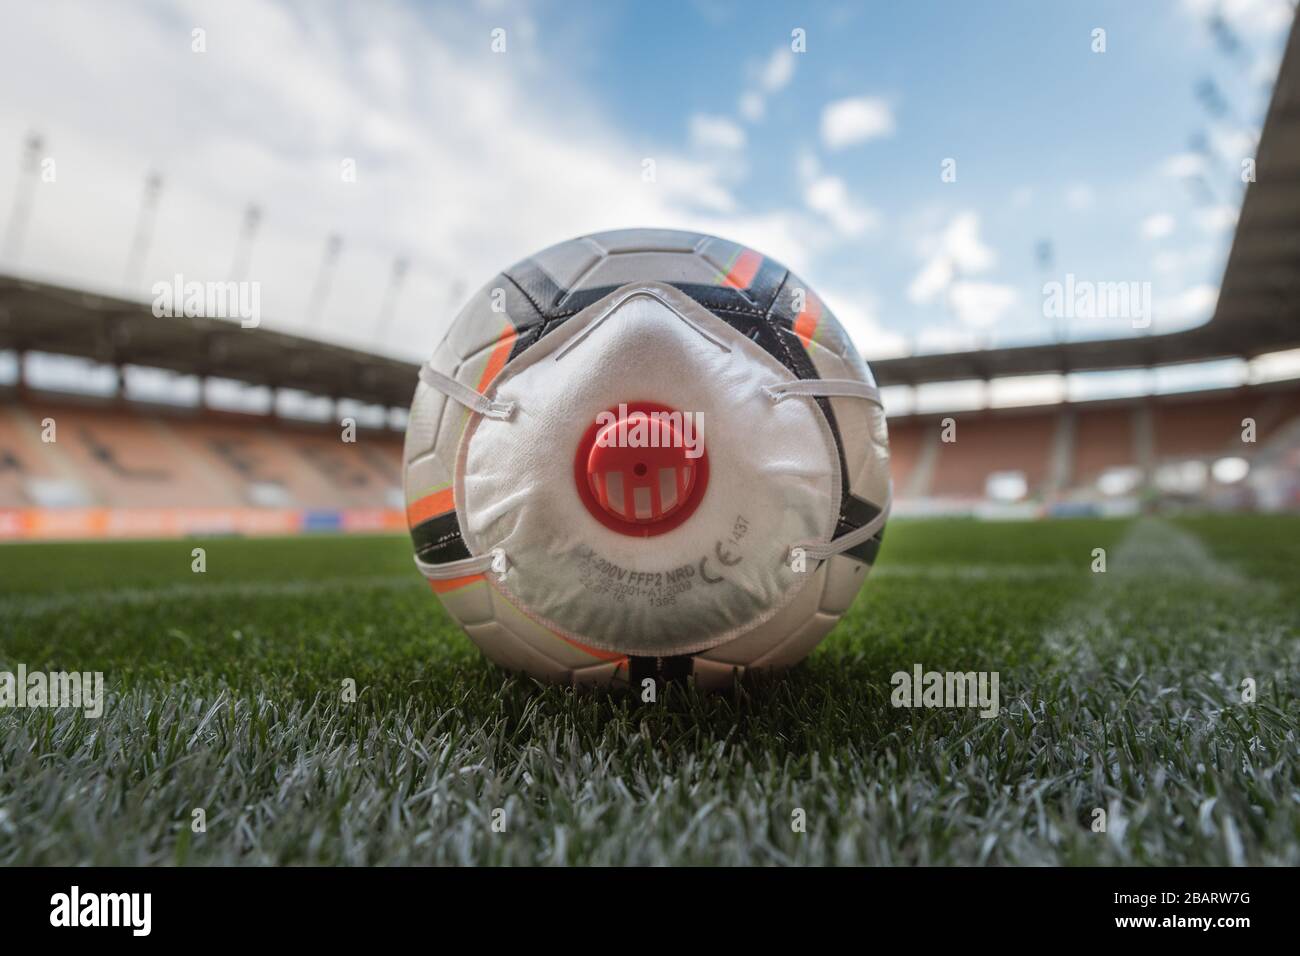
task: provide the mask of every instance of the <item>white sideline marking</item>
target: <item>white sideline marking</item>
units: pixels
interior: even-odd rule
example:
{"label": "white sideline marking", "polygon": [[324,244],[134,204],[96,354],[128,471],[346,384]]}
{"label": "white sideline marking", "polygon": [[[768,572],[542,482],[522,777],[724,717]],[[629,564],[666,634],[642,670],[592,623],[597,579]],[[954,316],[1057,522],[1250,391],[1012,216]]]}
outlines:
{"label": "white sideline marking", "polygon": [[[1264,587],[1265,583],[1249,581],[1233,568],[1217,560],[1199,538],[1160,518],[1143,518],[1136,521],[1117,545],[1107,553],[1107,572],[1094,574],[1094,581],[1084,596],[1068,605],[1057,624],[1044,633],[1044,644],[1055,654],[1080,666],[1097,667],[1098,661],[1089,636],[1100,631],[1115,628],[1117,597],[1124,592],[1114,584],[1145,580],[1154,588],[1163,580],[1174,579],[1221,587]],[[1080,559],[1091,563],[1091,556],[1085,555]]]}
{"label": "white sideline marking", "polygon": [[1043,580],[1080,575],[1078,566],[1060,562],[1035,565],[1005,564],[980,565],[936,564],[888,564],[872,568],[871,579],[893,577],[911,579],[966,580],[972,581],[991,580]]}
{"label": "white sideline marking", "polygon": [[[239,597],[306,596],[343,587],[399,590],[424,585],[418,574],[345,578],[304,579],[265,583],[245,582],[175,585],[151,588],[133,587],[35,595],[0,595],[0,611],[14,616],[33,617],[53,612],[86,607],[106,607],[182,601],[191,602]],[[873,569],[872,578],[973,581],[992,580],[1045,580],[1077,575],[1078,567],[1060,563],[1043,565],[964,565],[890,564]]]}
{"label": "white sideline marking", "polygon": [[349,578],[306,579],[264,583],[240,582],[177,585],[158,588],[129,588],[89,591],[71,591],[62,594],[33,596],[11,595],[0,597],[0,610],[9,615],[30,617],[58,611],[94,606],[144,605],[162,602],[181,601],[191,602],[234,597],[251,597],[307,596],[341,588],[401,589],[424,586],[424,580],[417,575],[401,574],[396,575]]}
{"label": "white sideline marking", "polygon": [[1110,573],[1118,572],[1126,578],[1170,576],[1232,587],[1246,586],[1247,580],[1233,568],[1217,560],[1199,538],[1161,519],[1145,518],[1136,522],[1114,550],[1113,560],[1107,563]]}

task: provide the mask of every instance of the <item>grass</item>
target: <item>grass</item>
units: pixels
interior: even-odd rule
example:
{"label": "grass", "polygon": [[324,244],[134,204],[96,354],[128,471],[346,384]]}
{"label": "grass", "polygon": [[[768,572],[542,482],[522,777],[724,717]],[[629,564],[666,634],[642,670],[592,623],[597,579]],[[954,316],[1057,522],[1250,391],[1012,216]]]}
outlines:
{"label": "grass", "polygon": [[[0,864],[471,863],[1300,864],[1300,772],[1297,768],[1300,519],[1271,517],[987,524],[962,521],[895,521],[876,570],[853,609],[807,663],[782,680],[748,680],[726,695],[674,688],[654,706],[621,696],[542,687],[489,666],[439,607],[412,567],[405,539],[319,537],[288,540],[16,545],[0,550],[0,669],[104,671],[113,696],[100,720],[70,710],[0,709]],[[920,663],[926,670],[999,672],[1002,710],[993,720],[969,710],[893,708],[890,676]],[[191,573],[191,548],[206,548],[207,573]],[[1107,573],[1091,573],[1092,549],[1106,549]],[[341,701],[343,680],[356,680],[358,701]],[[1241,681],[1254,679],[1257,699],[1243,703]],[[191,831],[194,809],[205,811],[207,832]],[[1106,832],[1092,829],[1096,809],[1106,811]],[[505,833],[493,829],[495,810],[504,810]],[[806,817],[805,833],[791,829],[797,810]]]}

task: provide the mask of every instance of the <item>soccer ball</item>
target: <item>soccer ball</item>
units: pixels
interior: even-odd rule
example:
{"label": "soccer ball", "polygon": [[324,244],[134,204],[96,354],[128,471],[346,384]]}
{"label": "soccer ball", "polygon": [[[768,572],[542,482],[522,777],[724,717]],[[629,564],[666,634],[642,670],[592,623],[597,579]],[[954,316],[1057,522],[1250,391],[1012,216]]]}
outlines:
{"label": "soccer ball", "polygon": [[890,495],[886,422],[869,372],[845,332],[816,294],[776,261],[725,239],[679,231],[635,229],[586,236],[545,249],[494,277],[462,309],[420,375],[403,448],[407,513],[417,561],[442,603],[492,662],[554,683],[621,684],[689,676],[705,688],[727,685],[745,669],[785,669],[803,659],[833,627],[855,598],[879,550]]}

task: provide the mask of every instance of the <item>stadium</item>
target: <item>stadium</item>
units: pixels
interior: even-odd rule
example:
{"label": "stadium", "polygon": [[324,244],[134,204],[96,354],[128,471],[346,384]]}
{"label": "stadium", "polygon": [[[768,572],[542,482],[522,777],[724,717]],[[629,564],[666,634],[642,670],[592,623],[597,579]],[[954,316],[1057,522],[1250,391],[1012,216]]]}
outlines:
{"label": "stadium", "polygon": [[[94,719],[79,709],[0,708],[0,862],[9,865],[811,865],[1294,866],[1300,863],[1300,763],[1296,762],[1300,524],[1300,29],[1287,32],[1208,319],[1168,332],[1142,315],[1101,315],[1103,335],[1061,333],[1048,340],[866,355],[886,413],[893,510],[870,581],[811,657],[785,675],[687,664],[653,707],[626,693],[595,693],[539,682],[483,658],[413,567],[410,530],[431,518],[426,496],[404,482],[410,409],[430,340],[397,351],[360,317],[349,338],[292,325],[189,308],[165,316],[151,297],[13,267],[0,276],[0,671],[103,673],[109,705]],[[899,707],[897,676],[934,672],[993,675],[994,720],[969,705]],[[40,131],[25,136],[7,241],[15,247],[41,226]],[[315,275],[292,277],[319,313],[343,277],[333,236]],[[156,201],[148,187],[126,261],[140,273]],[[410,264],[398,259],[382,288],[378,329],[391,319]],[[237,288],[258,226],[251,205],[228,280]],[[559,310],[560,290],[537,314]]]}

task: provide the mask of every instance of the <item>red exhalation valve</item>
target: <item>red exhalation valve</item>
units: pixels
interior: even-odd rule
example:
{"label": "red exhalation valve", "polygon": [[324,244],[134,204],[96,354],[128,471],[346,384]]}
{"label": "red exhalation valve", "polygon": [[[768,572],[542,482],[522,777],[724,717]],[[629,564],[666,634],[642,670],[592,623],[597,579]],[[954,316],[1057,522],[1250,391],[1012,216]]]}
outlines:
{"label": "red exhalation valve", "polygon": [[592,515],[608,527],[628,535],[646,537],[661,534],[680,525],[697,508],[708,482],[708,461],[703,442],[703,428],[697,417],[656,403],[624,403],[599,418],[580,441],[575,460],[575,478],[580,496]]}

